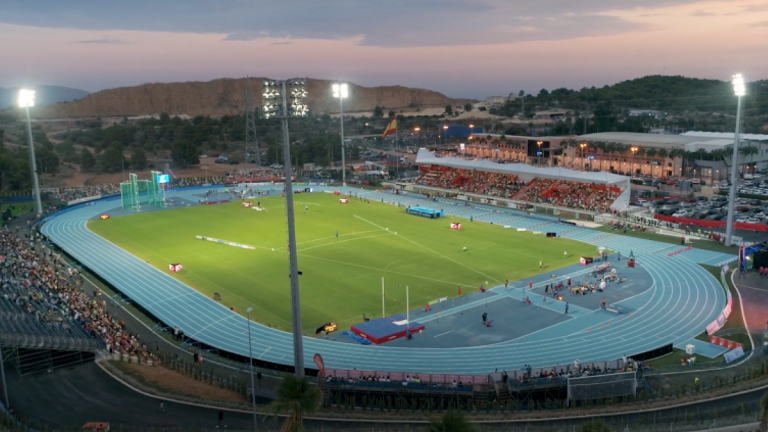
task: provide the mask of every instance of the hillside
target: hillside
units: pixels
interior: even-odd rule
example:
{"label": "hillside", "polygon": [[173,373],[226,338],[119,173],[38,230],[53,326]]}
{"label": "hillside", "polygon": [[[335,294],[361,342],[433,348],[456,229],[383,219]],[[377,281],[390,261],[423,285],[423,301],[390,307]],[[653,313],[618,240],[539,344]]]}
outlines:
{"label": "hillside", "polygon": [[[61,103],[35,109],[33,115],[38,118],[69,118],[134,116],[153,115],[165,112],[172,116],[179,115],[219,117],[242,114],[245,108],[245,95],[247,80],[243,79],[219,79],[207,82],[155,83],[104,90],[77,101]],[[346,112],[371,111],[378,105],[389,109],[422,106],[443,106],[449,103],[464,104],[464,100],[452,99],[434,91],[397,86],[377,87],[366,87],[350,84],[350,97],[343,103]],[[333,99],[331,91],[331,81],[310,79],[308,89],[309,95],[307,101],[311,111],[319,113],[338,113],[338,99]],[[261,78],[251,78],[250,83],[255,106],[261,106]]]}
{"label": "hillside", "polygon": [[[35,87],[36,95],[36,106],[45,105],[76,100],[88,96],[88,92],[81,90],[72,88],[57,86],[42,85]],[[15,105],[18,94],[18,88],[0,88],[0,109],[4,109]]]}

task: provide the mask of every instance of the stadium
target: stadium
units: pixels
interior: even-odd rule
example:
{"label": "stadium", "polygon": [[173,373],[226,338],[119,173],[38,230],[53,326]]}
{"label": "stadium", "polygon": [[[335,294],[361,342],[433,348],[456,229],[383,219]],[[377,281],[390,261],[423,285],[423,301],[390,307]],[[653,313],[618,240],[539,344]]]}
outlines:
{"label": "stadium", "polygon": [[[599,172],[587,183],[576,183],[582,174],[563,169],[532,168],[440,158],[421,150],[418,161],[424,174],[416,183],[383,190],[308,185],[297,188],[297,223],[306,367],[313,368],[314,354],[320,354],[331,375],[346,376],[352,371],[374,375],[435,374],[433,381],[485,382],[492,372],[556,367],[643,357],[669,346],[684,349],[692,344],[699,355],[715,358],[726,350],[694,338],[722,314],[729,300],[719,281],[698,264],[724,266],[736,256],[594,231],[578,222],[581,214],[624,209],[627,179]],[[42,234],[170,329],[181,329],[188,342],[245,357],[249,354],[247,331],[250,324],[253,357],[261,364],[291,366],[292,348],[285,272],[287,261],[284,232],[280,231],[284,213],[283,186],[277,182],[254,182],[249,184],[162,190],[162,196],[142,192],[132,204],[118,197],[89,202],[49,216],[43,221]],[[416,207],[438,209],[444,216],[435,220],[406,213]],[[370,339],[387,338],[407,329],[414,334],[385,343],[370,343]],[[590,190],[579,203],[567,199],[575,187]],[[316,335],[314,329],[331,322],[339,327],[335,333]],[[547,207],[551,214],[526,211],[527,206]],[[242,311],[251,305],[255,310],[249,325]],[[500,184],[526,184],[513,192]],[[572,220],[562,216],[570,211],[576,215]],[[597,270],[600,260],[608,267]]]}

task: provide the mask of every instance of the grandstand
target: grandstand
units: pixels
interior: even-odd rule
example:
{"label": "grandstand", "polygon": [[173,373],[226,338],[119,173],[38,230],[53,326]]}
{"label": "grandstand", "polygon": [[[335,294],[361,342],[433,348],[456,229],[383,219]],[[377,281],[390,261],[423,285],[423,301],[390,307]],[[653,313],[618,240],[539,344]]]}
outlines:
{"label": "grandstand", "polygon": [[[0,229],[0,281],[0,340],[4,359],[9,359],[21,376],[91,360],[104,344],[89,331],[90,319],[83,318],[82,313],[71,300],[78,296],[72,291],[74,286],[56,272],[63,265],[55,255],[47,251],[39,254],[7,229]],[[82,307],[87,308],[91,303],[83,303]]]}
{"label": "grandstand", "polygon": [[514,208],[527,204],[532,204],[590,213],[603,213],[612,210],[625,210],[629,205],[630,181],[628,177],[602,172],[582,172],[558,168],[547,168],[535,167],[523,164],[503,164],[482,160],[467,160],[450,157],[439,158],[425,149],[420,149],[415,162],[420,165],[422,175],[417,179],[414,191],[428,194],[447,193],[455,195],[459,198],[485,203],[487,199],[492,199],[491,204],[502,205]]}

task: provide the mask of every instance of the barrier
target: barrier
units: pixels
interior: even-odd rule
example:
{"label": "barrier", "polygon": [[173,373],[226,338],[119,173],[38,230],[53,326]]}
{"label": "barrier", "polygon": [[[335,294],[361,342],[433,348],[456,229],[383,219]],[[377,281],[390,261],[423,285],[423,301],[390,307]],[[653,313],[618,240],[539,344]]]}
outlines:
{"label": "barrier", "polygon": [[[655,214],[654,219],[665,222],[673,223],[700,228],[726,228],[726,221],[713,221],[697,219],[675,217]],[[734,222],[734,228],[738,230],[743,230],[761,232],[768,232],[768,224],[755,224],[740,222]]]}
{"label": "barrier", "polygon": [[671,257],[679,254],[693,249],[693,246],[688,246],[688,247],[681,249],[668,253],[668,257]]}
{"label": "barrier", "polygon": [[734,341],[729,340],[719,337],[710,335],[709,343],[715,345],[733,350],[740,346],[743,350],[743,345]]}
{"label": "barrier", "polygon": [[451,384],[454,382],[465,384],[489,384],[488,376],[480,375],[461,375],[439,374],[401,372],[373,371],[348,370],[326,369],[326,377],[332,377],[337,379],[350,380],[356,380],[363,377],[378,378],[389,378],[392,382],[405,381],[408,377],[417,378],[423,383],[440,384]]}

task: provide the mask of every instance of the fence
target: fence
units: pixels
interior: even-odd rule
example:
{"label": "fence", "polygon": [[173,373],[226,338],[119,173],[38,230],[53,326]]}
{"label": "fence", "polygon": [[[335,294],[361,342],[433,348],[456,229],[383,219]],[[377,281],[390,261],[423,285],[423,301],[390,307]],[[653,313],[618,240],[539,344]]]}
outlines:
{"label": "fence", "polygon": [[568,381],[568,388],[567,392],[569,401],[590,400],[599,400],[609,398],[628,396],[635,396],[637,389],[637,375],[635,371],[616,374],[570,378]]}

